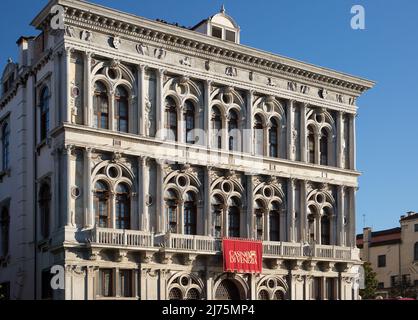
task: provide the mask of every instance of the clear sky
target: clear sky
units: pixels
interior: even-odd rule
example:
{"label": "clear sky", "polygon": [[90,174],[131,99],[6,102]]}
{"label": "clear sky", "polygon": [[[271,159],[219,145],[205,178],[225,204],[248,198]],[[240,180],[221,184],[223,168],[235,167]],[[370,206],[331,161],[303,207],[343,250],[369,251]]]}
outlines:
{"label": "clear sky", "polygon": [[[189,27],[217,12],[224,2],[227,11],[241,27],[241,40],[242,44],[373,80],[377,82],[377,86],[358,100],[359,112],[357,123],[357,165],[362,174],[357,201],[357,232],[363,229],[363,215],[366,215],[366,224],[375,230],[399,226],[399,217],[407,211],[418,211],[418,136],[417,129],[418,105],[418,0],[301,0],[297,1],[291,0],[179,0],[175,1],[161,0],[94,0],[94,2],[151,19],[162,19]],[[17,58],[15,41],[22,35],[33,35],[37,33],[29,24],[32,19],[47,2],[47,0],[1,0],[0,37],[2,41],[0,52],[0,66],[2,70],[8,57]],[[357,4],[364,6],[366,13],[366,30],[351,30],[351,7]]]}

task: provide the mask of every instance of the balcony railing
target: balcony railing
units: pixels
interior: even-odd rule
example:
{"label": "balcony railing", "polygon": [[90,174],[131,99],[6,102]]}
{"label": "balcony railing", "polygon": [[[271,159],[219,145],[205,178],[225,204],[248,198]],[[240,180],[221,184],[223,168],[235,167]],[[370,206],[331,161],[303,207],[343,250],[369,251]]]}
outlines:
{"label": "balcony railing", "polygon": [[154,248],[154,235],[148,232],[133,230],[122,230],[114,229],[98,228],[92,229],[90,242],[94,244],[101,245],[121,247],[144,248]]}
{"label": "balcony railing", "polygon": [[163,240],[161,244],[164,248],[168,249],[185,251],[192,252],[198,252],[205,253],[214,254],[221,251],[221,240],[206,236],[187,235],[168,233],[163,236]]}
{"label": "balcony railing", "polygon": [[[212,255],[221,253],[222,249],[222,240],[211,236],[187,235],[171,233],[161,234],[156,236],[152,233],[134,230],[124,230],[100,228],[95,228],[90,232],[89,242],[98,246],[126,248],[137,250],[152,248],[156,250],[161,249],[180,252]],[[340,261],[355,260],[359,260],[359,250],[355,248],[342,247],[338,246],[283,242],[277,242],[263,241],[262,245],[263,251],[263,258],[286,258],[305,259],[309,257],[324,260],[336,260]]]}

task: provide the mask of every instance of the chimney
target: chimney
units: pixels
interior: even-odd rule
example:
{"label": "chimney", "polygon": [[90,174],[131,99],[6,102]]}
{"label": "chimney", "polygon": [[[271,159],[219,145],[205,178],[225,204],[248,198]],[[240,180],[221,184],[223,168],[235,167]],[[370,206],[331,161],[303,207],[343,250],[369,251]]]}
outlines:
{"label": "chimney", "polygon": [[369,227],[367,227],[363,229],[363,260],[365,261],[369,261],[369,247],[372,240],[372,229]]}
{"label": "chimney", "polygon": [[19,38],[16,43],[17,43],[19,50],[19,56],[18,60],[19,68],[21,68],[29,65],[29,52],[28,54],[29,48],[29,41],[33,39],[35,37],[25,37],[23,36]]}

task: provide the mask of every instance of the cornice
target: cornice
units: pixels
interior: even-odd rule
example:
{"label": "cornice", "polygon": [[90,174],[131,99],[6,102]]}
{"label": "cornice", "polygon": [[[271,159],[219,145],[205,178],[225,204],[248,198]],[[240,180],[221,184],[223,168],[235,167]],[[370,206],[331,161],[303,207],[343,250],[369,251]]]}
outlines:
{"label": "cornice", "polygon": [[123,37],[133,37],[140,41],[146,40],[164,46],[168,46],[172,49],[184,49],[196,55],[220,59],[245,66],[247,70],[259,72],[263,71],[273,76],[279,76],[286,79],[304,81],[336,90],[348,91],[357,96],[374,86],[374,82],[335,71],[266,52],[242,45],[223,41],[194,31],[157,22],[83,1],[65,0],[56,0],[47,5],[31,24],[40,29],[49,22],[50,15],[48,11],[53,4],[59,4],[65,7],[65,20],[67,24],[82,26],[110,34],[117,34]]}

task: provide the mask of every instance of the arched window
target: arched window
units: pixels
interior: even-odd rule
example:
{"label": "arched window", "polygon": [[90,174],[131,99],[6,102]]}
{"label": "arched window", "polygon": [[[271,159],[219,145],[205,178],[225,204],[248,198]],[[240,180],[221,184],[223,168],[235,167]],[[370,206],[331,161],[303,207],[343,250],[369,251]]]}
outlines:
{"label": "arched window", "polygon": [[130,229],[130,192],[129,188],[126,184],[122,183],[117,186],[116,191],[116,229]]}
{"label": "arched window", "polygon": [[9,241],[10,223],[10,219],[9,212],[8,208],[4,207],[1,212],[0,221],[0,257],[3,257],[8,255],[9,249]]}
{"label": "arched window", "polygon": [[240,237],[240,205],[238,199],[234,198],[233,196],[229,205],[228,210],[228,236],[231,237]]}
{"label": "arched window", "polygon": [[99,81],[95,83],[95,87],[93,103],[94,113],[94,128],[109,129],[109,101],[108,92],[106,87],[103,83]]}
{"label": "arched window", "polygon": [[40,100],[40,137],[41,141],[46,140],[49,129],[49,101],[50,97],[48,87],[46,87],[42,90]]}
{"label": "arched window", "polygon": [[177,107],[175,102],[173,98],[169,97],[167,97],[165,101],[165,120],[166,136],[168,140],[177,141],[177,124],[178,126],[177,119]]}
{"label": "arched window", "polygon": [[264,129],[262,119],[259,115],[256,115],[254,119],[254,142],[255,146],[254,150],[256,155],[264,155]]}
{"label": "arched window", "polygon": [[222,147],[222,118],[220,110],[216,107],[213,107],[212,111],[212,135],[213,133],[212,146],[215,148],[221,149]]}
{"label": "arched window", "polygon": [[320,164],[323,165],[328,165],[328,131],[326,130],[322,130],[320,141]]}
{"label": "arched window", "polygon": [[328,214],[324,214],[321,218],[321,244],[324,245],[329,245],[330,243],[330,220]]}
{"label": "arched window", "polygon": [[256,232],[256,236],[258,240],[264,240],[264,217],[263,212],[264,214],[264,208],[263,203],[259,200],[258,199],[255,203],[254,210],[255,220]]}
{"label": "arched window", "polygon": [[188,290],[187,295],[187,300],[200,300],[200,295],[199,290],[195,288],[192,288]]}
{"label": "arched window", "polygon": [[307,140],[308,146],[308,163],[310,163],[314,164],[315,162],[315,136],[311,128],[309,126],[308,131],[308,136]]}
{"label": "arched window", "polygon": [[117,131],[127,133],[129,130],[129,110],[128,93],[126,89],[121,86],[118,86],[116,90],[115,99],[117,126]]}
{"label": "arched window", "polygon": [[260,290],[260,291],[258,295],[258,300],[270,300],[269,298],[269,294],[268,291],[264,290]]}
{"label": "arched window", "polygon": [[280,241],[280,204],[276,201],[272,203],[271,208],[269,212],[269,225],[270,241]]}
{"label": "arched window", "polygon": [[95,207],[96,225],[101,228],[110,228],[110,216],[109,195],[110,197],[109,191],[109,187],[105,182],[101,181],[97,181],[95,185],[95,190],[94,203]]}
{"label": "arched window", "polygon": [[238,142],[238,116],[235,110],[230,110],[228,118],[229,119],[228,123],[229,143],[229,150],[232,151],[236,151],[238,146],[237,144]]}
{"label": "arched window", "polygon": [[211,202],[212,210],[212,218],[213,232],[213,236],[216,238],[221,238],[222,236],[222,229],[223,220],[222,222],[223,206],[223,202],[222,198],[218,195],[215,195],[212,199],[212,204]]}
{"label": "arched window", "polygon": [[186,101],[185,104],[185,125],[186,129],[185,134],[186,134],[185,139],[186,143],[194,144],[195,142],[194,130],[195,128],[195,109],[193,103],[190,101]]}
{"label": "arched window", "polygon": [[170,189],[166,192],[165,196],[166,212],[166,216],[168,220],[168,226],[169,232],[174,233],[178,233],[178,197],[176,192]]}
{"label": "arched window", "polygon": [[169,300],[183,300],[183,296],[181,290],[178,288],[174,288],[170,290],[169,295]]}
{"label": "arched window", "polygon": [[2,170],[4,171],[8,169],[9,169],[10,155],[10,128],[8,123],[3,124],[2,133]]}
{"label": "arched window", "polygon": [[282,291],[278,290],[274,293],[274,300],[284,300],[284,293]]}
{"label": "arched window", "polygon": [[184,208],[184,233],[188,235],[196,235],[197,229],[196,224],[197,218],[196,220],[197,214],[197,208],[194,194],[190,192],[188,192],[185,197]]}
{"label": "arched window", "polygon": [[51,196],[50,187],[47,183],[43,183],[45,184],[42,184],[39,192],[39,197],[40,219],[40,228],[41,236],[44,238],[48,238],[50,233],[50,210]]}
{"label": "arched window", "polygon": [[418,242],[416,242],[414,246],[414,261],[418,261]]}
{"label": "arched window", "polygon": [[237,286],[233,280],[227,279],[225,279],[221,281],[221,282],[218,286],[215,293],[215,299],[218,300],[240,300],[241,298],[240,292]]}
{"label": "arched window", "polygon": [[269,135],[269,156],[277,158],[278,156],[278,131],[279,127],[276,119],[272,118],[270,122]]}
{"label": "arched window", "polygon": [[316,213],[316,209],[313,207],[308,207],[308,213],[307,217],[308,221],[308,227],[309,241],[310,243],[314,243],[315,241],[315,223],[316,217],[315,219]]}

